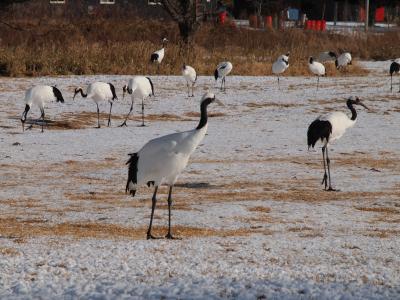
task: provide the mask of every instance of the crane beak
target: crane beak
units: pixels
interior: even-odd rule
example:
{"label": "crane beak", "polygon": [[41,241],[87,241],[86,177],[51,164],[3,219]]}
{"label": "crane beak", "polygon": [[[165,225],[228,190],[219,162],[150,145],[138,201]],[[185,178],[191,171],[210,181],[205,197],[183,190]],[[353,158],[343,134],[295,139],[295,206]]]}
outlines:
{"label": "crane beak", "polygon": [[219,99],[215,98],[214,103],[215,101],[218,105],[222,106],[225,106],[225,104],[221,101]]}
{"label": "crane beak", "polygon": [[361,102],[357,103],[362,106],[368,110],[370,110],[366,105]]}
{"label": "crane beak", "polygon": [[25,121],[21,120],[22,128],[24,133],[24,125]]}
{"label": "crane beak", "polygon": [[74,93],[73,99],[73,101],[78,93],[76,90]]}

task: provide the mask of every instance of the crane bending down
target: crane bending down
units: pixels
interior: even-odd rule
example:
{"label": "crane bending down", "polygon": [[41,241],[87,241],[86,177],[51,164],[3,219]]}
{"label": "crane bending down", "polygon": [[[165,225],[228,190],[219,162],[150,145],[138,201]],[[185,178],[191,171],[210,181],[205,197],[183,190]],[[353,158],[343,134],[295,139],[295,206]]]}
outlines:
{"label": "crane bending down", "polygon": [[100,128],[99,115],[99,103],[103,101],[108,101],[110,104],[110,108],[108,120],[108,126],[112,125],[111,124],[111,113],[114,100],[118,100],[116,94],[114,85],[110,83],[99,82],[95,82],[88,85],[86,95],[81,87],[76,88],[74,93],[73,100],[79,92],[83,98],[91,98],[95,103],[97,107],[98,127],[96,128]]}
{"label": "crane bending down", "polygon": [[[26,91],[25,96],[25,109],[21,117],[21,121],[23,130],[25,129],[24,124],[25,124],[28,112],[33,105],[37,105],[41,112],[42,123],[41,126],[41,131],[43,132],[45,114],[44,110],[47,103],[54,100],[58,102],[64,103],[64,99],[59,89],[58,90],[55,86],[39,85],[31,88]],[[29,128],[33,127],[31,125]]]}
{"label": "crane bending down", "polygon": [[208,105],[214,102],[222,104],[212,93],[206,93],[203,97],[200,105],[201,115],[199,123],[195,129],[183,132],[175,133],[164,136],[151,140],[144,145],[139,152],[130,154],[130,158],[127,163],[129,165],[128,178],[126,186],[126,192],[128,192],[134,197],[138,185],[146,184],[150,187],[151,184],[155,187],[152,199],[152,208],[149,227],[147,233],[147,239],[152,239],[156,238],[151,234],[152,223],[157,199],[156,199],[158,187],[162,184],[169,185],[168,202],[168,210],[169,214],[168,231],[166,238],[170,239],[174,238],[171,232],[171,216],[172,194],[172,189],[179,175],[186,166],[191,155],[204,137],[208,128],[207,109]]}
{"label": "crane bending down", "polygon": [[217,67],[214,72],[214,77],[217,82],[218,78],[221,78],[221,87],[220,89],[225,91],[226,89],[225,79],[228,74],[232,71],[233,66],[231,62],[227,61],[228,62],[221,62]]}
{"label": "crane bending down", "polygon": [[[330,166],[330,160],[328,154],[328,144],[340,138],[348,128],[352,127],[356,123],[357,115],[356,111],[353,105],[360,105],[367,109],[369,108],[363,104],[358,97],[350,97],[346,103],[352,114],[350,119],[344,112],[334,112],[325,116],[321,116],[312,122],[308,128],[307,134],[308,148],[314,147],[319,139],[322,143],[322,151],[324,171],[324,176],[322,182],[325,186],[325,190],[332,191],[336,191],[332,187],[331,183]],[[326,169],[329,171],[327,175]]]}
{"label": "crane bending down", "polygon": [[152,82],[149,77],[141,76],[136,76],[129,80],[128,85],[123,86],[123,98],[125,97],[125,93],[128,92],[131,96],[131,105],[130,110],[126,117],[124,121],[119,127],[126,126],[128,125],[126,123],[133,109],[134,97],[138,97],[142,99],[142,126],[144,126],[144,99],[147,97],[154,96],[154,87]]}

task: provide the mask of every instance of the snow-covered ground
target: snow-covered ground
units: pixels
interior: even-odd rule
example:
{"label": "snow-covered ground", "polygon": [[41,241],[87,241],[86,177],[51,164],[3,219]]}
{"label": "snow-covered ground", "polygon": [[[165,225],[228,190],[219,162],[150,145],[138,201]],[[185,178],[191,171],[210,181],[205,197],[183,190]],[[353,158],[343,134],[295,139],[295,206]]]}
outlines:
{"label": "snow-covered ground", "polygon": [[[397,76],[394,94],[390,92],[388,70],[390,62],[362,63],[372,72],[366,77],[330,77],[321,79],[319,92],[315,89],[316,77],[282,77],[279,91],[274,77],[227,77],[227,93],[219,92],[211,77],[200,77],[195,98],[187,98],[182,77],[153,77],[156,97],[146,102],[147,127],[140,127],[140,101],[135,101],[134,114],[127,127],[118,127],[130,106],[129,99],[122,100],[122,87],[128,76],[85,76],[0,79],[0,298],[23,299],[87,298],[94,299],[134,298],[167,299],[173,298],[190,299],[234,298],[243,299],[394,299],[400,297],[400,113]],[[211,117],[207,136],[196,151],[174,190],[173,230],[182,240],[145,240],[145,232],[149,221],[152,190],[146,187],[139,189],[135,199],[125,194],[128,153],[135,152],[149,139],[169,133],[193,128],[197,125],[200,95],[208,89],[212,89],[227,106],[210,106]],[[345,100],[350,95],[358,95],[371,109],[358,108],[358,122],[331,149],[333,186],[342,191],[327,193],[320,186],[323,173],[320,148],[307,151],[306,133],[309,123],[320,114],[334,110],[347,111]],[[63,93],[67,103],[51,103],[46,111],[47,118],[52,121],[42,134],[38,125],[23,133],[19,119],[24,108],[24,90],[38,83],[56,85]],[[106,128],[108,104],[101,105],[103,128],[96,129],[95,103],[79,96],[72,101],[73,89],[96,80],[111,82],[116,85],[119,99],[113,108],[112,128]],[[164,235],[167,229],[166,187],[159,194],[155,222],[155,234]],[[37,118],[40,112],[35,108],[27,117]]]}

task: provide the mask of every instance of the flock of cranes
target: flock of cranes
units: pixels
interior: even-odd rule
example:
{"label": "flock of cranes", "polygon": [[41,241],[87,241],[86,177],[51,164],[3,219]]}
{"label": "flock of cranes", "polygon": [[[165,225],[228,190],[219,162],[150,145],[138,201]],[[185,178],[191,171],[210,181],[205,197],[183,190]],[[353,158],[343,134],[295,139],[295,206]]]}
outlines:
{"label": "flock of cranes", "polygon": [[[213,93],[207,92],[202,97],[200,105],[200,119],[197,127],[191,130],[167,135],[150,140],[137,152],[129,154],[128,167],[128,178],[125,190],[135,197],[137,186],[145,184],[154,188],[150,221],[147,233],[147,239],[158,238],[152,235],[151,231],[155,207],[156,207],[158,187],[163,184],[169,186],[168,199],[168,209],[169,215],[167,239],[173,239],[171,228],[172,189],[179,175],[187,165],[190,157],[204,137],[207,131],[208,121],[207,109],[210,104],[215,103],[223,105]],[[331,184],[330,163],[328,152],[328,145],[342,136],[348,128],[353,127],[357,119],[357,113],[354,106],[359,105],[367,108],[358,97],[350,97],[347,101],[347,106],[351,113],[351,118],[342,112],[335,112],[317,118],[308,126],[307,137],[308,148],[314,147],[319,140],[322,144],[322,151],[324,172],[322,183],[327,191],[335,191]],[[53,86],[38,85],[26,91],[25,102],[26,106],[21,118],[23,131],[28,112],[33,105],[37,105],[41,109],[42,133],[44,122],[44,109],[47,102],[52,101],[65,102],[60,90]],[[113,83],[95,82],[88,85],[85,91],[80,87],[75,89],[73,99],[80,93],[82,97],[92,99],[97,107],[98,128],[100,127],[99,102],[108,102],[110,106],[108,121],[108,126],[111,126],[111,117],[113,102],[118,100]],[[127,122],[132,111],[135,97],[142,100],[142,126],[144,126],[144,101],[147,97],[154,96],[154,86],[152,81],[149,77],[141,76],[134,76],[123,88],[123,99],[126,93],[131,94],[131,105],[124,121],[120,126],[127,126]],[[351,63],[351,57],[350,53],[344,53],[339,56],[332,52],[324,52],[319,56],[318,60],[325,61],[334,60],[337,68],[341,68]],[[194,97],[194,88],[197,78],[196,70],[192,67],[184,64],[182,68],[182,75],[186,81],[189,97]],[[214,74],[215,80],[221,79],[221,90],[226,90],[225,83],[226,77],[233,69],[232,63],[226,61],[217,65]],[[279,56],[272,66],[272,72],[279,78],[289,67],[289,60],[290,52]],[[309,70],[318,77],[317,84],[318,90],[319,77],[325,75],[325,68],[323,64],[309,57]],[[163,48],[151,54],[151,61],[159,65],[162,61],[165,53],[164,46],[168,39],[163,39]],[[400,71],[400,64],[395,60],[390,67],[390,76]]]}

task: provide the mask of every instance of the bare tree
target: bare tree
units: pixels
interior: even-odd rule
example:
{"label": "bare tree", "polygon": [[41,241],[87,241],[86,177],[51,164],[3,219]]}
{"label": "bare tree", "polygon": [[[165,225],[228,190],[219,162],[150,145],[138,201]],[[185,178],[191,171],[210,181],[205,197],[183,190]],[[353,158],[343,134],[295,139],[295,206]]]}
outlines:
{"label": "bare tree", "polygon": [[160,0],[166,10],[175,22],[177,22],[182,40],[185,44],[189,44],[191,41],[194,35],[200,26],[203,15],[203,11],[200,5],[199,0]]}

